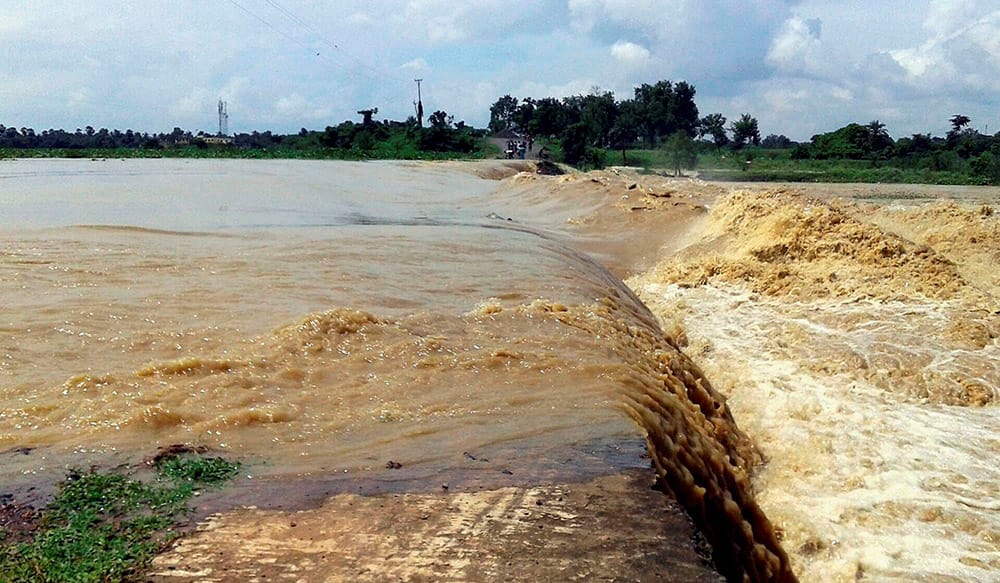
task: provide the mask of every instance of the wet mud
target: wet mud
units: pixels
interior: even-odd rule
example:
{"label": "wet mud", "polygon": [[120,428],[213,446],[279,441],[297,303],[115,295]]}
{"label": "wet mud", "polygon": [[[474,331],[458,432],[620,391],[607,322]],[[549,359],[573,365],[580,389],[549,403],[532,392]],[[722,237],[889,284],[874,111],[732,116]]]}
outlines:
{"label": "wet mud", "polygon": [[663,503],[662,494],[651,489],[647,471],[634,470],[579,482],[465,490],[452,486],[442,493],[334,494],[315,509],[283,513],[249,507],[202,523],[196,532],[154,561],[150,581],[262,581],[289,577],[311,581],[487,581],[610,580],[708,582],[723,579],[704,566],[707,556],[697,554],[697,534],[680,507]]}

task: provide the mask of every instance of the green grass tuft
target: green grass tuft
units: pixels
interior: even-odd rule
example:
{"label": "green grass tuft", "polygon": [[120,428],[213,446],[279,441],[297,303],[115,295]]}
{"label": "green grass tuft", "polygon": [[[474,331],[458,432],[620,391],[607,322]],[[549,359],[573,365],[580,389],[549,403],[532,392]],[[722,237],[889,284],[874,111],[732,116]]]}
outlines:
{"label": "green grass tuft", "polygon": [[171,529],[177,518],[187,509],[186,504],[199,488],[218,486],[235,476],[240,465],[223,459],[189,455],[164,458],[158,464],[156,481],[148,483],[118,474],[92,471],[87,473],[71,472],[55,497],[41,512],[33,537],[28,542],[14,542],[0,537],[0,580],[5,583],[40,582],[66,582],[79,583],[127,581],[140,575],[158,551],[177,536]]}
{"label": "green grass tuft", "polygon": [[234,477],[239,469],[239,464],[231,462],[219,457],[184,456],[180,457],[170,457],[158,463],[158,471],[163,476],[178,480],[207,485],[214,485],[222,483]]}

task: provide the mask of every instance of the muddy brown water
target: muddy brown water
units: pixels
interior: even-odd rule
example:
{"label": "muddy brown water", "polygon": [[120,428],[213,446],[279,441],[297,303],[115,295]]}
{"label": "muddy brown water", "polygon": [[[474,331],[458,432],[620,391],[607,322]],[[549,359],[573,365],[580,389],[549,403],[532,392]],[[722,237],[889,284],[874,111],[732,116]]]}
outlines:
{"label": "muddy brown water", "polygon": [[469,457],[493,459],[497,478],[478,479],[485,489],[503,487],[511,471],[538,483],[576,482],[650,463],[637,454],[624,464],[611,454],[596,472],[568,451],[600,452],[635,444],[645,430],[660,437],[651,455],[661,477],[715,544],[716,558],[728,573],[788,573],[786,559],[750,492],[748,478],[755,454],[712,387],[659,329],[654,316],[597,257],[623,272],[643,258],[638,246],[602,245],[623,235],[584,226],[589,218],[618,214],[603,183],[560,189],[555,197],[531,177],[500,183],[477,176],[490,167],[420,164],[99,160],[95,161],[8,161],[0,168],[3,290],[0,426],[4,488],[23,491],[75,466],[133,464],[159,446],[177,443],[202,444],[244,461],[248,480],[278,485],[319,475],[391,480],[399,464],[414,475],[439,476]]}
{"label": "muddy brown water", "polygon": [[[378,471],[389,457],[412,464],[434,464],[454,453],[514,441],[537,446],[636,434],[616,407],[615,378],[628,366],[586,330],[560,322],[561,316],[587,318],[588,305],[611,301],[637,313],[642,310],[627,288],[597,262],[573,249],[562,235],[535,226],[530,205],[512,222],[497,217],[488,200],[497,183],[436,166],[375,164],[112,162],[5,162],[3,258],[3,413],[0,417],[0,445],[44,449],[20,459],[24,473],[141,451],[175,442],[197,442],[259,462],[258,474]],[[545,207],[546,221],[562,222]]]}
{"label": "muddy brown water", "polygon": [[[156,562],[157,576],[183,580],[241,580],[286,575],[308,580],[526,580],[623,576],[639,580],[711,580],[690,542],[691,525],[664,517],[660,501],[675,499],[711,543],[721,570],[732,578],[827,580],[941,578],[985,580],[1000,561],[993,500],[1000,477],[981,452],[996,452],[998,347],[995,190],[865,185],[754,186],[755,193],[729,193],[733,186],[635,176],[619,171],[540,178],[508,163],[460,164],[111,160],[103,161],[6,161],[0,164],[0,460],[0,492],[39,502],[69,467],[132,467],[160,445],[196,443],[244,461],[244,474],[231,489],[199,497],[197,533]],[[565,536],[601,559],[571,564]],[[529,507],[564,497],[548,516]],[[629,528],[609,518],[646,513]],[[671,497],[647,489],[655,475]],[[649,538],[651,525],[663,519],[662,537]]]}

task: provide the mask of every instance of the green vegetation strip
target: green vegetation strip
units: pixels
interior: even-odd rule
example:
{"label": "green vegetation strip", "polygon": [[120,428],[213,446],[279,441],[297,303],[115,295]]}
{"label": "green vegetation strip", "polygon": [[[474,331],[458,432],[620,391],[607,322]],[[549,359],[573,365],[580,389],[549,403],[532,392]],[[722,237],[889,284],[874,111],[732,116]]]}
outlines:
{"label": "green vegetation strip", "polygon": [[92,471],[88,473],[71,472],[52,502],[40,512],[37,528],[30,541],[12,541],[10,533],[0,532],[0,581],[12,583],[29,582],[106,582],[125,581],[140,575],[157,551],[178,536],[171,529],[178,517],[187,510],[187,501],[201,489],[218,486],[235,476],[239,465],[217,457],[184,455],[162,459],[157,464],[157,477],[151,484],[118,474]]}
{"label": "green vegetation strip", "polygon": [[429,161],[482,159],[496,156],[498,152],[495,146],[484,144],[474,152],[447,152],[425,151],[405,143],[386,142],[377,144],[368,149],[354,148],[326,148],[322,147],[308,148],[198,148],[193,146],[161,149],[98,148],[78,149],[22,149],[0,148],[0,160],[10,160],[24,158],[89,159],[96,161],[103,159],[150,159],[173,158],[208,159],[272,159],[365,161],[372,160],[425,160]]}
{"label": "green vegetation strip", "polygon": [[[915,164],[904,166],[894,160],[796,159],[791,156],[792,150],[749,147],[737,152],[726,150],[710,150],[699,152],[691,162],[682,166],[683,170],[697,169],[699,177],[706,180],[749,182],[797,182],[980,185],[992,184],[991,179],[965,170],[949,170]],[[648,150],[627,150],[624,160],[621,152],[607,152],[607,160],[639,168],[646,173],[672,176],[677,166],[668,147]]]}

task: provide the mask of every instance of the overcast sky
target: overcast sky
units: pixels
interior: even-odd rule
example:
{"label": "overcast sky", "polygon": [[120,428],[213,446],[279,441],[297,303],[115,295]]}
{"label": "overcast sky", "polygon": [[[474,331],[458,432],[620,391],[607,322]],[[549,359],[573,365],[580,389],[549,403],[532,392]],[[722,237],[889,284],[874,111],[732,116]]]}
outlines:
{"label": "overcast sky", "polygon": [[853,121],[881,120],[895,138],[917,132],[946,133],[951,114],[968,114],[977,130],[1000,131],[1000,0],[368,0],[364,2],[293,0],[0,0],[0,125],[74,129],[85,126],[160,131],[180,128],[215,132],[219,97],[228,101],[231,131],[319,129],[352,118],[361,107],[379,107],[379,118],[403,119],[413,113],[417,78],[422,78],[426,113],[440,109],[479,127],[488,122],[490,104],[503,94],[540,97],[586,93],[597,87],[628,98],[636,84],[664,79],[690,81],[696,88],[700,114],[719,112],[732,119],[747,111],[758,118],[762,134],[776,133],[802,140]]}

